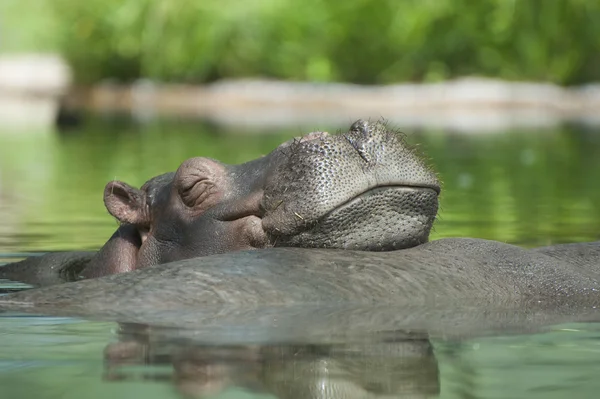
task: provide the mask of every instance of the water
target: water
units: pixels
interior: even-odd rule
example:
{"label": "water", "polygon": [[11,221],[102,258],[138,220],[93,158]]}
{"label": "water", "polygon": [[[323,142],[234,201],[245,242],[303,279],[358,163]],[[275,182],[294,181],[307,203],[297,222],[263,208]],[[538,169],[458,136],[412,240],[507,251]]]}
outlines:
{"label": "water", "polygon": [[600,325],[571,325],[548,328],[545,333],[460,340],[428,340],[417,334],[394,341],[393,336],[386,336],[387,342],[377,336],[363,337],[341,343],[309,344],[298,342],[283,344],[218,346],[186,340],[152,336],[145,326],[124,326],[119,329],[114,323],[88,322],[68,319],[8,316],[1,319],[3,345],[0,349],[0,395],[4,398],[175,398],[187,397],[252,398],[318,398],[435,397],[450,398],[563,398],[572,395],[579,398],[595,398],[600,386],[597,376],[600,371]]}
{"label": "water", "polygon": [[[529,398],[596,397],[600,384],[600,324],[558,324],[526,333],[518,331],[460,335],[451,329],[429,336],[426,331],[378,331],[375,324],[370,333],[325,334],[315,339],[277,340],[277,328],[267,343],[254,340],[247,330],[236,331],[235,339],[208,340],[193,330],[173,329],[66,318],[38,317],[14,313],[0,314],[0,398],[165,398],[198,397],[248,398],[252,397],[309,398],[441,397],[446,398]],[[298,129],[260,135],[219,131],[214,127],[195,124],[157,124],[141,128],[124,124],[103,122],[86,128],[57,134],[4,132],[0,134],[0,263],[11,261],[36,251],[97,249],[117,226],[102,206],[102,191],[106,182],[115,178],[140,186],[147,178],[176,168],[186,158],[199,155],[213,157],[229,163],[242,162],[268,152],[285,139],[302,134]],[[600,236],[600,132],[571,127],[550,131],[515,131],[477,136],[437,132],[411,132],[407,138],[429,157],[444,183],[440,214],[431,238],[473,236],[532,246],[556,243],[598,240]],[[24,287],[2,281],[0,288],[10,290]]]}

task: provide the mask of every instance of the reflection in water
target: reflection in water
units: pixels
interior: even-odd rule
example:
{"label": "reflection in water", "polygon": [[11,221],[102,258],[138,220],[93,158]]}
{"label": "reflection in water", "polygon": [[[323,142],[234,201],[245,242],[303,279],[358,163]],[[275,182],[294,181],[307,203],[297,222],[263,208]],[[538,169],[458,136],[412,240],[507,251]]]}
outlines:
{"label": "reflection in water", "polygon": [[[326,398],[344,399],[361,398],[533,398],[596,397],[600,387],[600,324],[572,324],[548,327],[558,321],[571,322],[582,313],[570,307],[562,315],[545,312],[523,314],[515,318],[518,311],[488,311],[478,315],[468,308],[463,312],[428,312],[402,308],[389,310],[385,324],[377,311],[342,313],[326,323],[324,317],[316,317],[313,324],[293,313],[294,325],[287,325],[279,316],[275,327],[273,315],[266,312],[242,314],[234,318],[210,317],[200,309],[189,313],[194,322],[173,315],[181,323],[142,324],[86,321],[71,318],[39,317],[15,313],[0,313],[0,329],[3,343],[0,347],[0,398],[16,399],[37,397],[62,399],[131,398],[158,399],[193,398],[247,399]],[[424,316],[430,328],[415,322],[416,316]],[[600,320],[599,313],[594,311],[587,319]],[[394,322],[394,315],[399,315],[406,323]]]}
{"label": "reflection in water", "polygon": [[119,341],[108,345],[104,350],[105,368],[104,378],[109,381],[119,381],[137,379],[171,381],[183,396],[198,398],[219,394],[230,388],[240,388],[256,393],[271,394],[281,399],[337,398],[427,397],[438,396],[440,389],[438,365],[427,335],[398,332],[382,333],[342,343],[317,344],[299,343],[268,345],[250,345],[218,346],[162,338],[152,333],[152,327],[136,324],[122,324],[119,333]]}

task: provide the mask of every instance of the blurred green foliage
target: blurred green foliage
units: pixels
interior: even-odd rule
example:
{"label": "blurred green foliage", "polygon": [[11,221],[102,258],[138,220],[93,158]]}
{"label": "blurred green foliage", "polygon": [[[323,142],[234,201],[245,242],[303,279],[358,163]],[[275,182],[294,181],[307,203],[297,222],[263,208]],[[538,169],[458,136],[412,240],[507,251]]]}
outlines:
{"label": "blurred green foliage", "polygon": [[56,19],[51,12],[50,4],[52,0],[0,0],[0,54],[8,52],[41,51],[49,51],[56,50],[57,46],[57,39],[59,32]]}
{"label": "blurred green foliage", "polygon": [[404,81],[433,81],[472,74],[514,79],[544,80],[565,84],[575,84],[600,79],[600,2],[587,0],[349,0],[343,1],[307,0],[301,2],[289,0],[177,0],[50,0],[45,5],[56,22],[48,34],[54,35],[56,45],[71,62],[80,81],[88,82],[110,77],[128,81],[142,76],[164,81],[204,82],[227,77],[269,77],[297,80],[324,81],[344,81],[360,83],[388,83]]}

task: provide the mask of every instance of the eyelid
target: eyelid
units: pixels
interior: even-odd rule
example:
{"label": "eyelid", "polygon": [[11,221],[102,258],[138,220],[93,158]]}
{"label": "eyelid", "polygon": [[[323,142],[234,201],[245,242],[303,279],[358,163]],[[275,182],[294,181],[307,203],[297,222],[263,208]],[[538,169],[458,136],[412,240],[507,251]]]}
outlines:
{"label": "eyelid", "polygon": [[179,177],[179,182],[180,190],[188,190],[194,187],[198,183],[205,180],[209,180],[208,176],[198,170],[191,170],[186,173],[182,173]]}
{"label": "eyelid", "polygon": [[224,194],[224,185],[223,178],[225,174],[225,168],[216,162],[206,158],[193,158],[184,162],[177,171],[174,182],[174,191],[183,205],[192,210],[194,214],[202,213],[218,203],[222,198]]}
{"label": "eyelid", "polygon": [[[212,198],[217,191],[214,183],[208,179],[204,178],[196,181],[196,182],[190,185],[186,184],[187,188],[182,188],[179,193],[182,200],[185,205],[191,208],[196,208],[207,202],[211,198]],[[213,204],[208,204],[201,207],[205,209]]]}

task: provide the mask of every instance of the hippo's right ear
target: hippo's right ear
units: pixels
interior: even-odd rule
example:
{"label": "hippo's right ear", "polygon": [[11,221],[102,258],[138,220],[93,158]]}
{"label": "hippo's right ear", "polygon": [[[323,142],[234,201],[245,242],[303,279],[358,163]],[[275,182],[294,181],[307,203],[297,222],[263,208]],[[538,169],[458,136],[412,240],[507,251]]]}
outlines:
{"label": "hippo's right ear", "polygon": [[136,225],[143,225],[148,224],[145,199],[145,195],[143,191],[134,188],[123,182],[117,181],[111,181],[106,186],[104,192],[104,203],[109,213],[121,222]]}

